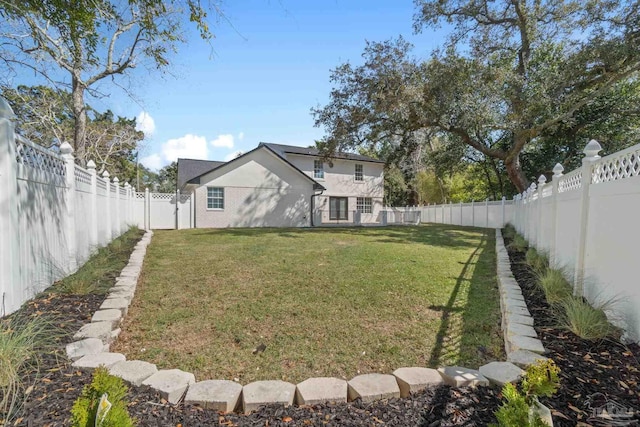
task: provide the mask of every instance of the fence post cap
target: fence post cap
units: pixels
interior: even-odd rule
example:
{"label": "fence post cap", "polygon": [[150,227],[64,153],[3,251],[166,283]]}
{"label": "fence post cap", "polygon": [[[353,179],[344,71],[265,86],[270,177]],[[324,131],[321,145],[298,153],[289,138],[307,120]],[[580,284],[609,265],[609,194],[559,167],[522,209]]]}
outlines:
{"label": "fence post cap", "polygon": [[102,173],[102,177],[105,178],[109,178],[110,176],[109,172],[106,170]]}
{"label": "fence post cap", "polygon": [[10,105],[6,99],[0,96],[0,118],[13,119],[16,117]]}
{"label": "fence post cap", "polygon": [[553,169],[554,176],[557,177],[561,176],[564,170],[564,168],[560,163],[556,163],[556,164]]}
{"label": "fence post cap", "polygon": [[73,153],[73,147],[69,143],[65,141],[60,146],[60,152],[64,155],[68,155]]}
{"label": "fence post cap", "polygon": [[117,176],[113,178],[113,182],[117,184],[119,183],[119,180]]}
{"label": "fence post cap", "polygon": [[583,151],[586,157],[598,157],[598,152],[602,150],[602,148],[599,142],[594,139],[591,139],[585,147]]}
{"label": "fence post cap", "polygon": [[541,184],[547,183],[546,182],[547,180],[545,175],[541,174],[538,179],[538,183]]}
{"label": "fence post cap", "polygon": [[96,167],[96,165],[94,161],[93,160],[89,160],[87,163],[86,167],[89,169],[95,169]]}

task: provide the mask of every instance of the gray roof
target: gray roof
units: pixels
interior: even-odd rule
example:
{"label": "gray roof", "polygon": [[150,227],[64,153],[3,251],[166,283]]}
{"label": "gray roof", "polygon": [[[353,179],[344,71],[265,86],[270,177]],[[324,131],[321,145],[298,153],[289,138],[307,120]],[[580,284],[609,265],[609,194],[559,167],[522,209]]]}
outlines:
{"label": "gray roof", "polygon": [[[315,156],[320,156],[318,148],[302,147],[269,143],[261,142],[260,145],[265,145],[284,158],[286,153]],[[376,163],[385,163],[384,161],[366,156],[352,153],[346,153],[342,152],[340,153],[336,153],[329,157],[339,159],[343,159]]]}
{"label": "gray roof", "polygon": [[219,161],[200,160],[192,159],[178,159],[178,170],[177,187],[180,189],[191,180],[200,176],[207,172],[212,170],[222,165],[227,162]]}

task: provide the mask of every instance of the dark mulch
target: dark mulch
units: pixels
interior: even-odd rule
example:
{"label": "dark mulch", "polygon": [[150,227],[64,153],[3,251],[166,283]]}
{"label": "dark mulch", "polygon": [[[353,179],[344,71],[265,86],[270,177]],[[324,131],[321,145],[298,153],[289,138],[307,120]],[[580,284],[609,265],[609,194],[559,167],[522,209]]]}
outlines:
{"label": "dark mulch", "polygon": [[[618,425],[640,425],[640,347],[636,344],[625,345],[613,338],[600,341],[590,341],[582,339],[570,332],[557,327],[557,322],[542,293],[535,288],[535,275],[525,261],[525,254],[509,249],[509,254],[513,273],[522,290],[529,309],[534,319],[534,326],[548,353],[546,356],[554,360],[561,370],[559,391],[551,398],[541,399],[542,403],[551,408],[555,426],[574,426],[580,423],[595,425],[611,425],[594,415],[594,408],[601,407],[609,402],[634,411],[636,415],[627,420],[631,423]],[[509,239],[504,238],[506,246],[510,243]]]}
{"label": "dark mulch", "polygon": [[[453,388],[444,386],[426,390],[405,399],[394,399],[366,404],[358,401],[348,404],[320,405],[309,407],[291,407],[269,406],[247,416],[236,414],[223,414],[189,405],[170,405],[160,399],[159,395],[146,387],[131,387],[128,395],[130,414],[138,420],[140,426],[378,426],[484,426],[496,420],[493,414],[500,404],[498,391],[492,388]],[[562,368],[560,389],[553,398],[542,401],[552,409],[556,426],[574,426],[581,422],[587,422],[591,425],[602,425],[589,418],[592,414],[588,399],[596,393],[602,393],[597,404],[602,404],[604,400],[614,401],[623,406],[640,409],[640,396],[638,389],[640,378],[638,357],[640,350],[637,345],[625,346],[616,341],[591,342],[580,339],[569,332],[556,328],[548,306],[543,298],[533,287],[533,275],[524,262],[524,254],[510,252],[513,271],[522,288],[530,310],[535,318],[535,326],[551,358]],[[72,369],[60,350],[43,356],[40,378],[36,383],[25,404],[24,415],[15,425],[20,426],[68,426],[70,410],[82,387],[90,381],[90,375]],[[20,314],[53,317],[64,332],[59,339],[61,346],[70,341],[73,334],[81,325],[89,321],[104,297],[95,295],[73,296],[55,294],[45,294],[24,305]]]}

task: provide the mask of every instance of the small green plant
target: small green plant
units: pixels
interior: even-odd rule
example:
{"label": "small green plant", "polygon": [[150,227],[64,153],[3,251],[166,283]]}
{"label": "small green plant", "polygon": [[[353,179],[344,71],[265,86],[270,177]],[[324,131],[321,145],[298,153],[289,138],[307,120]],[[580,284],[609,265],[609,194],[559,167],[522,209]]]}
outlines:
{"label": "small green plant", "polygon": [[521,252],[525,252],[528,247],[528,243],[525,238],[518,234],[516,234],[513,238],[513,239],[509,245],[509,248],[516,251]]}
{"label": "small green plant", "polygon": [[534,408],[539,404],[538,397],[550,397],[556,392],[559,385],[559,369],[551,359],[544,361],[540,361],[528,367],[518,389],[515,384],[507,383],[502,390],[502,395],[505,401],[495,414],[498,421],[497,427],[544,427],[548,425]]}
{"label": "small green plant", "polygon": [[565,299],[572,296],[572,289],[561,270],[555,269],[547,269],[538,273],[536,282],[539,288],[544,292],[547,302],[552,305],[560,303]]}
{"label": "small green plant", "polygon": [[[71,411],[72,415],[72,427],[133,427],[135,424],[128,414],[124,400],[127,392],[127,388],[121,378],[109,375],[107,369],[103,367],[99,367],[94,372],[92,382],[84,387],[81,395],[75,402]],[[104,394],[111,406],[105,405]],[[100,409],[100,415],[96,423],[96,419]]]}
{"label": "small green plant", "polygon": [[572,332],[576,335],[584,339],[591,340],[596,340],[619,335],[619,330],[609,322],[606,313],[614,303],[614,300],[607,301],[594,307],[582,297],[573,297],[564,299],[560,305],[562,310],[559,316],[560,320],[560,326]]}
{"label": "small green plant", "polygon": [[26,390],[29,386],[27,379],[37,377],[39,366],[39,351],[53,348],[58,331],[52,323],[42,318],[28,318],[24,316],[17,315],[0,321],[0,414],[4,414],[5,423],[17,416]]}
{"label": "small green plant", "polygon": [[543,273],[549,266],[549,261],[548,257],[545,253],[541,252],[534,248],[529,248],[526,253],[525,258],[528,265],[535,271],[539,273]]}

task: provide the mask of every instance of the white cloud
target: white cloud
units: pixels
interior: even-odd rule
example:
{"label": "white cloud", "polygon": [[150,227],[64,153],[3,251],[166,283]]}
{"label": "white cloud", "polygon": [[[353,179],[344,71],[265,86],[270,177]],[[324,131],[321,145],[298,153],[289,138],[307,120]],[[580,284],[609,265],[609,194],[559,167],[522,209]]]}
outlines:
{"label": "white cloud", "polygon": [[179,138],[169,140],[162,145],[161,151],[164,158],[168,163],[175,161],[179,158],[204,159],[208,159],[206,138],[198,135],[187,134]]}
{"label": "white cloud", "polygon": [[141,131],[147,136],[151,136],[155,131],[155,122],[151,115],[145,111],[141,111],[136,118],[136,130]]}
{"label": "white cloud", "polygon": [[241,131],[238,135],[238,140],[241,141],[244,139],[244,133],[242,132]]}
{"label": "white cloud", "polygon": [[222,135],[218,135],[218,136],[215,140],[211,141],[211,145],[214,147],[225,147],[230,149],[233,148],[234,144],[234,136],[231,134],[220,134]]}
{"label": "white cloud", "polygon": [[239,150],[228,154],[224,159],[225,161],[229,161],[234,159],[239,156],[243,154],[243,152]]}
{"label": "white cloud", "polygon": [[149,169],[153,170],[157,170],[163,167],[163,161],[161,155],[157,154],[151,154],[151,155],[141,158],[140,161],[143,165]]}

